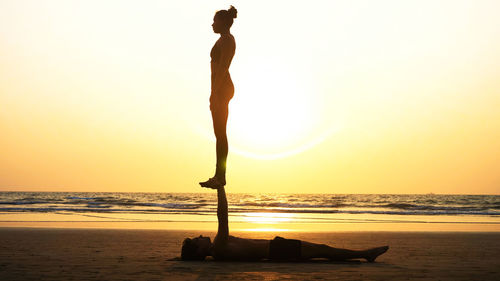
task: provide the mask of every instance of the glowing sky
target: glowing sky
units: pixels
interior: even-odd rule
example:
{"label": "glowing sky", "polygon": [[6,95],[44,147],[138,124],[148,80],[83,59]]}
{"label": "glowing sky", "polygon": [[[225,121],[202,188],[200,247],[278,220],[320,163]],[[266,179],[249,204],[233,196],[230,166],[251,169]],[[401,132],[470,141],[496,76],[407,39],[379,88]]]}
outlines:
{"label": "glowing sky", "polygon": [[215,146],[208,104],[210,89],[209,51],[218,37],[210,29],[214,12],[233,4],[239,11],[232,30],[237,42],[236,54],[230,69],[236,89],[230,108],[228,127],[230,150],[228,161],[228,192],[365,193],[451,193],[500,194],[500,1],[494,1],[230,1],[53,1],[1,0],[0,5],[0,190],[201,192],[197,182],[211,177],[215,166]]}

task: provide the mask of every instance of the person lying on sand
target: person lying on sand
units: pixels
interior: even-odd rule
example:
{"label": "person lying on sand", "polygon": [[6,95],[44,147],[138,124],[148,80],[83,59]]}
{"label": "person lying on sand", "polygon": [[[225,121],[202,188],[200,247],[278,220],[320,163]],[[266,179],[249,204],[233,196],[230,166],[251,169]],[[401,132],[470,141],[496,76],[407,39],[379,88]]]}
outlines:
{"label": "person lying on sand", "polygon": [[229,235],[228,221],[228,206],[224,186],[217,189],[218,204],[217,208],[218,224],[218,231],[213,243],[209,237],[200,236],[195,238],[187,238],[183,241],[181,255],[181,260],[203,260],[208,256],[212,256],[215,260],[232,261],[254,261],[263,260],[286,261],[305,261],[317,258],[322,258],[334,261],[341,261],[353,259],[365,259],[369,262],[374,262],[377,257],[388,250],[388,246],[379,247],[363,250],[352,250],[335,248],[322,244],[317,244],[299,240],[291,239],[286,239],[278,236],[271,240],[259,239],[250,239],[235,237]]}

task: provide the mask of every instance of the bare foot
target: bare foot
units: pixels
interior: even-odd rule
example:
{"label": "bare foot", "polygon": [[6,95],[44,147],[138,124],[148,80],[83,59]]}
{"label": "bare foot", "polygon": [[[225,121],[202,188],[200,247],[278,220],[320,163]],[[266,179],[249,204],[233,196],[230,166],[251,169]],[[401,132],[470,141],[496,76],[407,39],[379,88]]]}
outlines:
{"label": "bare foot", "polygon": [[204,182],[199,182],[200,186],[213,189],[218,189],[224,186],[225,184],[225,182],[223,182],[219,181],[216,177],[213,177],[208,180]]}
{"label": "bare foot", "polygon": [[371,248],[373,249],[366,250],[366,255],[365,259],[369,262],[374,262],[377,257],[382,254],[386,252],[389,248],[389,246],[382,246],[384,247]]}

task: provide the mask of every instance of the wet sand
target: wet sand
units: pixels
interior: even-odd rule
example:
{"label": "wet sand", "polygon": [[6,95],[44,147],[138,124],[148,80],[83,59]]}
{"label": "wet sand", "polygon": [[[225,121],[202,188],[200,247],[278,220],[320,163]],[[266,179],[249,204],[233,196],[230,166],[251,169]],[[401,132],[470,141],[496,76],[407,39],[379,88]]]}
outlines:
{"label": "wet sand", "polygon": [[[189,231],[107,229],[86,229],[0,228],[0,280],[216,280],[410,280],[500,280],[500,232],[349,232],[311,233],[291,232],[279,234],[282,236],[329,244],[335,247],[360,249],[388,244],[391,248],[374,263],[368,263],[364,261],[295,263],[253,262],[186,262],[175,259],[180,256],[180,248],[183,238],[201,234],[213,237],[214,233]],[[251,238],[271,238],[278,233],[260,232],[239,232],[232,235]]]}

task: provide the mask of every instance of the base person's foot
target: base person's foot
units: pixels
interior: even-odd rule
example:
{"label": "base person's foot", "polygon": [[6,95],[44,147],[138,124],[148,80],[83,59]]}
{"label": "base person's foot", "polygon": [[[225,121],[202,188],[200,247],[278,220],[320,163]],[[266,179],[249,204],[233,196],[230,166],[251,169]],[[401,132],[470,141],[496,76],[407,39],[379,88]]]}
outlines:
{"label": "base person's foot", "polygon": [[379,247],[367,250],[366,253],[367,251],[366,257],[365,257],[368,262],[374,262],[377,257],[382,254],[386,252],[389,248],[389,246],[382,246],[384,247]]}
{"label": "base person's foot", "polygon": [[222,186],[223,188],[226,183],[224,182],[226,181],[222,181],[216,178],[217,177],[213,177],[208,180],[204,182],[199,182],[200,186],[208,188],[217,189],[221,188]]}

